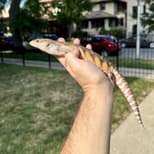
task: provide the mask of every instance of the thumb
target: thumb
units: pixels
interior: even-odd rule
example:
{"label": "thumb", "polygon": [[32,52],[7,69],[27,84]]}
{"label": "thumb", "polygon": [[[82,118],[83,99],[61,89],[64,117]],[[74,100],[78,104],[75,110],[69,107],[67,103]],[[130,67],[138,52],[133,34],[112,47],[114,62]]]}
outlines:
{"label": "thumb", "polygon": [[69,53],[65,55],[65,66],[68,71],[72,74],[71,72],[74,71],[72,72],[77,71],[80,69],[81,69],[81,61],[82,61],[79,57],[79,52],[77,48],[76,48],[72,51],[74,52],[69,52]]}

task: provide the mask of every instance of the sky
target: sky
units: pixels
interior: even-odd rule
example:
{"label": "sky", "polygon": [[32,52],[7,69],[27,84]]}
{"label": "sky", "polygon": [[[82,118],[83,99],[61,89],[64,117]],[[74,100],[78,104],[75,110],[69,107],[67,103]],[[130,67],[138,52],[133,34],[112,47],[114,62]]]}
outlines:
{"label": "sky", "polygon": [[21,9],[23,7],[26,0],[22,0],[20,4]]}
{"label": "sky", "polygon": [[0,7],[4,6],[2,5],[4,4],[0,2]]}
{"label": "sky", "polygon": [[[20,4],[21,9],[23,7],[26,0],[22,0]],[[8,6],[10,5],[11,1],[12,0],[7,0],[5,5]]]}

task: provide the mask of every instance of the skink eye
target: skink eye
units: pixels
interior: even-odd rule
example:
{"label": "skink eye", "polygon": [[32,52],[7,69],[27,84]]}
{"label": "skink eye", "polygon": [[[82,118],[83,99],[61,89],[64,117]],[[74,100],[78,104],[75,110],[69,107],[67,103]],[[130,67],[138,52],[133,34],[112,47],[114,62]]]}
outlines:
{"label": "skink eye", "polygon": [[48,43],[47,46],[48,47],[51,45]]}

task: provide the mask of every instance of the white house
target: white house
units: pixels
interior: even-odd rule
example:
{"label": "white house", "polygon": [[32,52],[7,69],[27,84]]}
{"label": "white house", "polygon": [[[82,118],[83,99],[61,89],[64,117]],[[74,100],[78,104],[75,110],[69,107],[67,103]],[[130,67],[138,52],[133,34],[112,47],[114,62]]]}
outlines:
{"label": "white house", "polygon": [[87,32],[90,34],[98,34],[101,28],[107,29],[108,30],[112,28],[119,27],[123,28],[123,30],[126,30],[126,7],[127,5],[126,0],[116,0],[118,1],[112,0],[91,0],[94,6],[93,7],[92,11],[84,13],[85,19],[83,20],[82,27],[83,28],[82,30]]}
{"label": "white house", "polygon": [[[137,28],[137,3],[138,5],[137,0],[127,0],[127,16],[126,23],[127,21],[126,28],[126,36],[129,37],[136,34]],[[140,15],[142,18],[142,14],[146,12],[147,10],[147,5],[146,7],[145,1],[141,0],[140,1]],[[142,24],[140,24],[140,33],[146,33],[146,29],[143,28]]]}
{"label": "white house", "polygon": [[0,18],[8,18],[9,16],[9,6],[8,6],[4,7],[5,8],[1,11],[0,15]]}
{"label": "white house", "polygon": [[[112,28],[118,27],[118,26],[122,28],[126,33],[126,37],[129,37],[133,35],[136,35],[137,29],[137,12],[138,0],[94,0],[90,0],[93,2],[94,6],[91,12],[88,12],[83,15],[85,15],[85,19],[83,21],[83,31],[85,31],[89,33],[90,34],[98,34],[101,28],[103,27],[103,28],[108,30]],[[140,2],[140,16],[142,19],[142,14],[148,11],[148,6],[145,2],[145,0],[139,0]],[[140,23],[140,34],[147,33],[147,29],[143,27],[141,21]]]}

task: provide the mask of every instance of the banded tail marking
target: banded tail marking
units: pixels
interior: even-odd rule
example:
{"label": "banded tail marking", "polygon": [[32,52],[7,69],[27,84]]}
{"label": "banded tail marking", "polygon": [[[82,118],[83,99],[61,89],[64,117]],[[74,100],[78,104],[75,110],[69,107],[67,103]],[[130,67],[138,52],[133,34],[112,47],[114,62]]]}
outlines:
{"label": "banded tail marking", "polygon": [[115,75],[116,80],[115,82],[116,84],[119,88],[125,97],[129,104],[132,110],[135,115],[136,119],[137,119],[138,123],[142,125],[142,127],[144,127],[142,119],[140,113],[139,109],[138,104],[132,92],[132,91],[128,85],[128,84],[118,71],[115,69],[114,68],[112,73]]}

